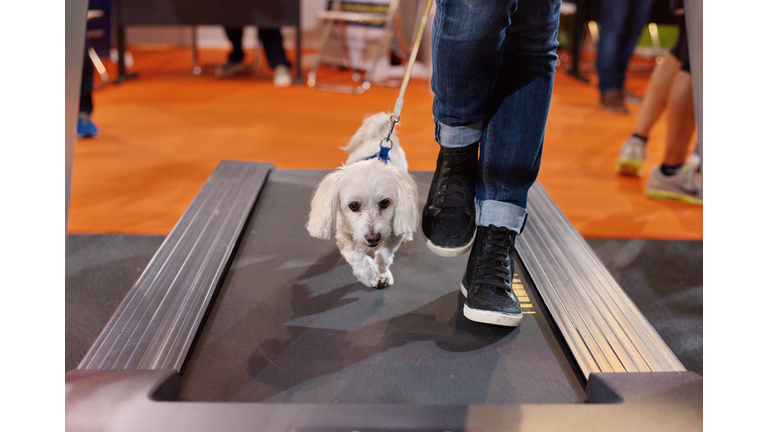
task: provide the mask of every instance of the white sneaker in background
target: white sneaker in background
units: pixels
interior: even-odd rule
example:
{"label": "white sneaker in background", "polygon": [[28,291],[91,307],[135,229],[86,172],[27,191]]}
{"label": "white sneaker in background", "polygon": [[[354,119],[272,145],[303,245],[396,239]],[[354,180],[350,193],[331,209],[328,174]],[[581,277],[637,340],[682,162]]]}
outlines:
{"label": "white sneaker in background", "polygon": [[290,70],[287,66],[283,65],[278,65],[274,71],[274,75],[273,82],[276,87],[286,87],[290,85],[292,80],[291,73],[290,75]]}
{"label": "white sneaker in background", "polygon": [[619,160],[616,167],[616,171],[620,174],[630,176],[641,176],[641,168],[645,155],[645,141],[642,139],[635,136],[632,136],[624,142],[621,148]]}

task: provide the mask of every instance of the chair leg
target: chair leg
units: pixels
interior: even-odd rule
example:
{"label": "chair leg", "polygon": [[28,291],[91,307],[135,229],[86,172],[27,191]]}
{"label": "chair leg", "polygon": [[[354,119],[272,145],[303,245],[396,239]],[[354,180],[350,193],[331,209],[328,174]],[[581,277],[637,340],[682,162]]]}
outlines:
{"label": "chair leg", "polygon": [[648,28],[651,40],[652,46],[653,54],[656,59],[656,63],[660,63],[661,59],[663,56],[663,52],[661,47],[659,33],[657,24],[653,22],[648,24]]}
{"label": "chair leg", "polygon": [[317,82],[317,72],[323,59],[331,33],[335,25],[339,26],[342,47],[343,65],[354,70],[345,34],[345,23],[350,22],[363,22],[370,19],[368,16],[364,17],[359,16],[372,14],[358,14],[343,12],[339,0],[334,0],[325,21],[320,38],[319,48],[309,73],[307,83],[309,87],[324,89],[348,93],[360,94],[370,88],[372,75],[378,59],[384,53],[386,45],[392,43],[393,35],[393,19],[398,9],[398,0],[394,0],[390,3],[386,15],[381,17],[383,34],[379,41],[373,49],[374,53],[371,63],[362,71],[353,70],[352,80],[361,85],[355,86],[321,84]]}
{"label": "chair leg", "polygon": [[308,74],[308,79],[307,83],[309,87],[315,87],[316,83],[316,73],[318,69],[326,49],[328,40],[332,31],[333,23],[332,21],[326,21],[323,27],[320,39],[318,52],[317,52],[311,68]]}
{"label": "chair leg", "polygon": [[192,25],[191,28],[191,60],[192,70],[195,75],[199,75],[202,74],[202,68],[199,64],[198,54],[197,33],[197,26]]}
{"label": "chair leg", "polygon": [[100,59],[94,48],[90,47],[89,50],[89,57],[94,66],[99,74],[103,85],[109,82],[109,76],[104,65]]}

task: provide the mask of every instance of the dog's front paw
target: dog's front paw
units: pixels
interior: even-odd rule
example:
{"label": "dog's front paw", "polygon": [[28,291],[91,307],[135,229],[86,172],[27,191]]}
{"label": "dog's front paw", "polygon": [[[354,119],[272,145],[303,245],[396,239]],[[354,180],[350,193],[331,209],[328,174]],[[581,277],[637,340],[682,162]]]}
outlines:
{"label": "dog's front paw", "polygon": [[384,288],[393,285],[394,281],[393,276],[390,270],[386,270],[386,272],[381,274],[380,275],[378,279],[377,283],[375,287],[378,288]]}
{"label": "dog's front paw", "polygon": [[374,263],[372,259],[367,259],[361,263],[361,266],[354,269],[353,273],[356,278],[363,284],[370,287],[377,287],[379,282],[380,276],[379,270],[378,266]]}

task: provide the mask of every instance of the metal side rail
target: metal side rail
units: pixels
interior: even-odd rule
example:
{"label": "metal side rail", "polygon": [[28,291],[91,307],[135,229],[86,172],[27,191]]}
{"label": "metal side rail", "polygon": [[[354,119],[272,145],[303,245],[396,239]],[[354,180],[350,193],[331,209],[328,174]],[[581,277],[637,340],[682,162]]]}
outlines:
{"label": "metal side rail", "polygon": [[582,372],[586,379],[593,372],[680,372],[686,370],[655,330],[618,284],[581,236],[555,204],[540,184],[536,182],[529,192],[528,219],[524,231],[517,239],[516,250]]}
{"label": "metal side rail", "polygon": [[80,363],[78,369],[118,370],[127,369],[171,369],[180,371],[189,349],[218,286],[248,217],[272,167],[268,164],[230,161],[222,161],[204,185],[165,240]]}

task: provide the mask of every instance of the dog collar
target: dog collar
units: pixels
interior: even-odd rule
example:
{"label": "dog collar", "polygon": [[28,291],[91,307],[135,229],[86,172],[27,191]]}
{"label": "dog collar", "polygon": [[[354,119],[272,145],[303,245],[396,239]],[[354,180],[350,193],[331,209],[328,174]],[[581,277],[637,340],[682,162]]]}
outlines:
{"label": "dog collar", "polygon": [[377,158],[382,162],[386,164],[390,161],[389,153],[390,147],[386,147],[382,146],[380,149],[380,151],[364,158],[364,160],[368,160],[370,159]]}

